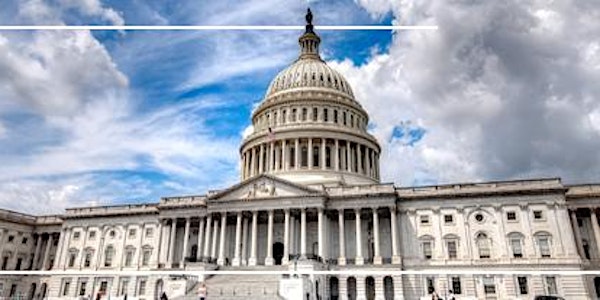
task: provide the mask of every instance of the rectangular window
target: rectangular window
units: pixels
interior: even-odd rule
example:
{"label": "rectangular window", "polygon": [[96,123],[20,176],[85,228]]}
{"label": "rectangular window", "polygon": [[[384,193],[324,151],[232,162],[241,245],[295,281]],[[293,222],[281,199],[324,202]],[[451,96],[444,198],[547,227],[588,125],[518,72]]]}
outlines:
{"label": "rectangular window", "polygon": [[445,224],[449,224],[453,223],[453,215],[444,215],[444,222]]}
{"label": "rectangular window", "polygon": [[80,233],[81,232],[77,231],[73,233],[73,238],[74,240],[78,240],[80,237]]}
{"label": "rectangular window", "polygon": [[523,256],[522,251],[521,240],[516,238],[514,238],[510,240],[510,244],[512,249],[513,255],[513,257],[518,258],[522,258]]}
{"label": "rectangular window", "polygon": [[433,277],[427,277],[426,279],[427,293],[430,294],[434,292],[435,290],[435,282]]}
{"label": "rectangular window", "polygon": [[28,238],[24,237],[22,239],[22,244],[27,244]]}
{"label": "rectangular window", "polygon": [[121,280],[120,293],[120,295],[124,295],[127,294],[128,285],[129,283],[129,279],[125,278]]}
{"label": "rectangular window", "polygon": [[550,248],[549,238],[544,236],[545,237],[539,237],[538,239],[538,243],[541,257],[546,258],[547,258],[551,257],[551,253]]}
{"label": "rectangular window", "polygon": [[544,280],[547,294],[551,295],[555,295],[558,293],[557,290],[556,278],[553,276],[546,276]]}
{"label": "rectangular window", "polygon": [[291,122],[296,122],[297,111],[298,110],[294,108],[293,110],[292,108],[291,118]]}
{"label": "rectangular window", "polygon": [[87,253],[86,251],[84,263],[84,267],[90,267],[92,258],[92,253],[93,252],[89,251]]}
{"label": "rectangular window", "polygon": [[510,211],[506,213],[507,219],[507,220],[511,221],[515,221],[516,219],[516,212],[512,211]]}
{"label": "rectangular window", "polygon": [[71,280],[69,279],[65,279],[63,285],[62,297],[63,296],[67,296],[69,292]]}
{"label": "rectangular window", "polygon": [[2,262],[2,268],[0,269],[5,270],[7,269],[8,260],[9,258],[8,256],[4,256]]}
{"label": "rectangular window", "polygon": [[305,108],[302,109],[301,121],[306,121],[307,119],[307,109]]}
{"label": "rectangular window", "polygon": [[334,110],[333,118],[333,122],[337,124],[338,122],[338,111],[336,110]]}
{"label": "rectangular window", "polygon": [[457,257],[457,242],[453,240],[452,241],[448,241],[447,244],[448,258],[451,259],[456,259]]}
{"label": "rectangular window", "polygon": [[153,237],[153,228],[146,228],[146,237],[149,238]]}
{"label": "rectangular window", "polygon": [[425,259],[431,259],[432,257],[432,242],[430,241],[423,241],[422,244],[423,255]]}
{"label": "rectangular window", "polygon": [[145,295],[146,291],[146,279],[143,279],[143,278],[139,280],[138,293],[138,295]]}
{"label": "rectangular window", "polygon": [[68,267],[74,267],[75,262],[77,254],[73,252],[69,254]]}
{"label": "rectangular window", "polygon": [[494,282],[494,278],[492,277],[483,277],[483,282],[484,290],[485,294],[495,294],[496,292],[496,288]]}
{"label": "rectangular window", "polygon": [[540,210],[535,210],[534,212],[533,210],[534,220],[542,220],[543,218],[543,212]]}
{"label": "rectangular window", "polygon": [[323,112],[324,120],[323,120],[324,122],[328,122],[329,118],[328,110],[329,111],[326,107]]}
{"label": "rectangular window", "polygon": [[107,290],[108,282],[106,281],[102,281],[100,285],[99,291],[101,294],[105,294]]}
{"label": "rectangular window", "polygon": [[318,108],[313,108],[312,121],[316,122],[318,117]]}
{"label": "rectangular window", "polygon": [[133,259],[134,254],[134,250],[130,249],[128,249],[127,251],[126,249],[125,263],[125,267],[131,267],[131,266]]}
{"label": "rectangular window", "polygon": [[89,232],[89,238],[90,240],[94,240],[96,235],[96,231],[93,230]]}
{"label": "rectangular window", "polygon": [[79,296],[85,296],[86,292],[87,281],[81,281],[80,283],[79,292]]}
{"label": "rectangular window", "polygon": [[14,235],[9,235],[8,238],[8,242],[11,243],[14,241]]}
{"label": "rectangular window", "polygon": [[462,293],[462,289],[461,284],[460,277],[452,277],[452,290],[453,294],[457,294],[457,295]]}
{"label": "rectangular window", "polygon": [[23,258],[18,258],[17,263],[15,268],[16,270],[20,270],[21,268],[21,266]]}
{"label": "rectangular window", "polygon": [[147,249],[143,251],[142,264],[142,266],[147,266],[149,265],[149,261],[151,256],[151,250],[149,249]]}
{"label": "rectangular window", "polygon": [[130,229],[129,232],[129,238],[135,238],[136,234],[136,229]]}
{"label": "rectangular window", "polygon": [[519,292],[521,295],[525,295],[528,294],[528,287],[527,278],[525,277],[518,277],[517,280],[518,282]]}
{"label": "rectangular window", "polygon": [[423,224],[429,224],[429,216],[427,215],[421,215],[420,218],[420,223]]}

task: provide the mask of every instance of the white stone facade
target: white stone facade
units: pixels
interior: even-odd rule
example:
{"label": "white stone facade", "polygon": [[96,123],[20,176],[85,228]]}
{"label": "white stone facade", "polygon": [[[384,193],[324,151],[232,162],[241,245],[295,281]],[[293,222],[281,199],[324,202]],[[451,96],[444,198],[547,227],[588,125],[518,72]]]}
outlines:
{"label": "white stone facade", "polygon": [[[0,297],[76,299],[82,297],[102,298],[157,299],[164,291],[171,297],[193,295],[200,281],[207,283],[210,299],[278,299],[279,284],[295,281],[268,275],[247,276],[181,277],[149,275],[117,275],[120,271],[237,270],[320,270],[349,271],[340,275],[303,277],[301,288],[309,299],[431,299],[431,290],[444,297],[452,289],[457,299],[533,299],[535,295],[554,294],[570,299],[600,299],[600,277],[577,275],[514,275],[458,274],[462,272],[554,270],[567,271],[600,270],[600,229],[597,212],[600,201],[600,185],[565,186],[557,179],[545,179],[400,188],[379,182],[379,144],[367,131],[368,115],[355,99],[350,86],[341,75],[327,66],[318,55],[319,38],[308,23],[306,33],[300,38],[301,54],[298,60],[274,79],[263,102],[252,115],[255,132],[245,139],[240,148],[241,182],[225,190],[209,192],[205,195],[162,198],[158,203],[68,209],[60,216],[31,216],[9,211],[0,211],[0,251],[3,270],[54,270],[54,275],[0,275]],[[416,275],[366,275],[355,271],[395,271],[399,270],[430,272]],[[437,275],[435,270],[457,270],[457,275]]]}

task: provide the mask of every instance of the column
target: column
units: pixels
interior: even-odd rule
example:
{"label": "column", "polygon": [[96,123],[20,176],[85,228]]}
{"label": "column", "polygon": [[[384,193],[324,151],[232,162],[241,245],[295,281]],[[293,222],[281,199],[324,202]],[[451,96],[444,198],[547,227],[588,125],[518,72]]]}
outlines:
{"label": "column", "polygon": [[259,161],[258,174],[262,174],[264,171],[264,164],[265,166],[264,157],[265,149],[264,144],[261,144],[260,147],[260,155],[258,161]]}
{"label": "column", "polygon": [[313,165],[313,142],[312,138],[309,138],[308,141],[308,169],[312,169]]}
{"label": "column", "polygon": [[250,219],[242,217],[242,232],[241,253],[241,265],[245,266],[247,265],[248,251],[248,236],[249,224],[249,220]]}
{"label": "column", "polygon": [[290,213],[289,209],[284,209],[284,250],[282,262],[282,265],[285,265],[289,263],[289,255],[290,243],[289,239],[290,235],[289,231],[290,227]]}
{"label": "column", "polygon": [[211,238],[211,232],[212,216],[213,215],[209,214],[206,221],[205,236],[204,246],[203,261],[207,262],[209,259],[210,255],[209,250]]}
{"label": "column", "polygon": [[324,259],[324,235],[323,228],[324,224],[323,219],[323,210],[322,208],[318,208],[318,256],[322,259]]}
{"label": "column", "polygon": [[391,238],[392,246],[392,263],[395,264],[400,264],[401,262],[400,257],[398,253],[398,248],[397,223],[397,219],[396,210],[394,206],[390,206],[392,207],[389,207],[390,213]]}
{"label": "column", "polygon": [[223,266],[221,265],[225,265],[225,242],[226,226],[227,228],[226,220],[227,214],[228,213],[225,212],[221,213],[221,227],[220,238],[219,253],[219,257],[217,261],[217,264]]}
{"label": "column", "polygon": [[269,146],[268,163],[267,171],[274,171],[275,167],[274,142],[270,142]]}
{"label": "column", "polygon": [[240,260],[241,240],[241,235],[242,217],[242,213],[238,211],[237,216],[236,222],[235,241],[235,247],[234,257],[232,263],[233,266],[240,266],[241,262]]}
{"label": "column", "polygon": [[372,208],[373,221],[373,225],[374,247],[374,254],[373,263],[378,265],[382,264],[382,259],[380,251],[380,240],[379,223],[378,208]]}
{"label": "column", "polygon": [[350,141],[346,141],[346,168],[348,172],[350,172],[352,171],[352,167],[351,160],[352,162],[351,156],[351,152]]}
{"label": "column", "polygon": [[358,143],[356,148],[357,162],[357,167],[358,173],[363,174],[362,161],[362,156],[361,145],[359,144]]}
{"label": "column", "polygon": [[57,269],[64,268],[63,259],[63,257],[67,255],[66,254],[65,248],[68,248],[69,243],[68,238],[69,240],[69,235],[71,228],[63,228],[60,233],[59,238],[59,243],[55,254],[55,258],[54,265]]}
{"label": "column", "polygon": [[346,265],[345,246],[345,236],[344,221],[345,223],[344,216],[344,211],[345,210],[341,209],[338,211],[338,215],[339,237],[339,250],[338,265]]}
{"label": "column", "polygon": [[36,247],[35,250],[33,258],[32,266],[31,268],[32,270],[36,270],[37,268],[37,261],[39,260],[39,256],[41,248],[42,240],[42,234],[38,234]]}
{"label": "column", "polygon": [[335,168],[334,166],[335,171],[339,171],[340,169],[340,153],[339,140],[337,139],[335,139],[335,145],[334,164]]}
{"label": "column", "polygon": [[321,156],[320,154],[321,162],[321,169],[324,170],[326,169],[326,140],[325,138],[321,138]]}
{"label": "column", "polygon": [[300,165],[300,154],[299,139],[295,139],[295,143],[294,158],[295,162],[294,167],[296,170],[300,168],[299,163]]}
{"label": "column", "polygon": [[599,252],[600,255],[600,228],[598,222],[597,214],[595,209],[594,208],[590,208],[591,214],[591,221],[595,239],[596,241],[597,249]]}
{"label": "column", "polygon": [[257,226],[258,212],[253,210],[252,215],[252,223],[251,244],[251,253],[249,261],[249,265],[254,267],[257,263],[257,230],[258,230]]}
{"label": "column", "polygon": [[168,257],[167,266],[168,268],[172,268],[174,257],[175,244],[176,236],[177,219],[173,218],[172,220],[171,218],[171,227],[170,240],[168,252]]}
{"label": "column", "polygon": [[211,246],[211,256],[210,256],[213,261],[217,259],[217,245],[219,229],[219,221],[216,217],[213,221],[212,243]]}
{"label": "column", "polygon": [[301,248],[300,250],[301,258],[306,258],[306,209],[302,207],[301,212]]}
{"label": "column", "polygon": [[[256,168],[257,160],[256,153],[257,155],[256,147],[254,147],[252,148],[251,161],[251,167],[250,176],[252,176],[252,177],[256,175]],[[207,225],[209,224],[208,222]]]}
{"label": "column", "polygon": [[189,238],[190,224],[190,218],[188,217],[187,216],[186,220],[184,232],[183,243],[182,255],[179,267],[184,269],[185,263],[185,259],[187,256],[188,242]]}
{"label": "column", "polygon": [[268,222],[267,243],[267,255],[265,259],[265,265],[269,266],[274,264],[272,249],[273,243],[273,217],[274,213],[273,210],[269,210],[268,213]]}
{"label": "column", "polygon": [[[161,257],[163,251],[162,248],[164,248],[162,244],[163,242],[164,237],[163,230],[163,224],[164,220],[160,219],[158,221],[158,228],[157,232],[158,236],[158,246],[156,258],[156,267],[160,267],[160,265],[163,260],[162,261]],[[154,265],[154,260],[153,263]]]}
{"label": "column", "polygon": [[[143,253],[142,249],[143,245],[145,228],[146,224],[144,223],[142,223],[140,227],[140,231],[139,236],[140,236],[137,249],[137,254],[138,252],[137,259],[137,264],[136,266],[138,270],[141,265],[142,257]],[[84,246],[85,244],[85,238],[84,240]]]}
{"label": "column", "polygon": [[367,176],[371,176],[371,169],[370,165],[371,159],[371,155],[370,148],[366,146],[365,147],[365,164],[366,174]]}
{"label": "column", "polygon": [[361,215],[361,210],[359,209],[355,209],[355,214],[356,244],[356,253],[355,264],[358,265],[363,265],[364,263],[364,259],[362,255],[362,240]]}
{"label": "column", "polygon": [[202,245],[204,233],[204,224],[205,222],[204,217],[200,217],[199,220],[198,234],[197,247],[196,261],[199,262],[201,261],[202,256],[202,252],[203,248],[201,247]]}
{"label": "column", "polygon": [[572,224],[574,230],[575,236],[575,240],[577,247],[579,255],[583,260],[585,257],[585,253],[583,249],[581,235],[577,220],[576,213],[575,211],[570,211]]}
{"label": "column", "polygon": [[282,159],[281,160],[282,164],[280,167],[281,170],[286,171],[289,169],[289,164],[287,160],[288,153],[287,144],[287,140],[283,139],[281,143],[282,143],[281,150],[281,155]]}
{"label": "column", "polygon": [[[47,270],[50,253],[50,251],[53,241],[53,235],[50,233],[49,232],[46,247],[44,254],[44,257],[42,265],[41,270]],[[101,251],[99,248],[98,251]]]}

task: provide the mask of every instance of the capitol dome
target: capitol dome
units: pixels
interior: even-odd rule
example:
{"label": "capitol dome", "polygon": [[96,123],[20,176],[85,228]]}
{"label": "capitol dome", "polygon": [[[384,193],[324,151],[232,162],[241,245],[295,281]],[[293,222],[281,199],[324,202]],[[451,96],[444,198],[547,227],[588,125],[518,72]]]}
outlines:
{"label": "capitol dome", "polygon": [[300,52],[298,59],[278,74],[271,82],[263,100],[252,114],[253,133],[245,138],[240,148],[241,162],[241,179],[245,180],[263,174],[267,174],[305,185],[342,185],[371,184],[379,182],[379,163],[380,147],[376,139],[367,132],[369,117],[367,113],[355,98],[350,85],[342,75],[324,62],[319,55],[320,38],[313,30],[312,15],[309,11],[305,33],[299,38]]}

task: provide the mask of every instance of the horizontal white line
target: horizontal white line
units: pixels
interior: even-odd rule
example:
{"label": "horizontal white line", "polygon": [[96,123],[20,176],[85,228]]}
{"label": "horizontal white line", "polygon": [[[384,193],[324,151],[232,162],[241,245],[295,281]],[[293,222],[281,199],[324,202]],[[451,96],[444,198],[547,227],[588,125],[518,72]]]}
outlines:
{"label": "horizontal white line", "polygon": [[[17,30],[93,30],[116,30],[121,31],[125,30],[160,31],[168,30],[175,31],[192,31],[215,30],[234,30],[238,31],[243,30],[304,30],[304,26],[295,26],[246,25],[220,25],[216,26],[204,25],[169,25],[165,26],[155,25],[0,25],[0,30],[16,31]],[[320,26],[315,26],[315,29],[322,30],[437,30],[438,26],[410,26],[388,25],[343,25],[339,26],[333,25],[322,25]]]}
{"label": "horizontal white line", "polygon": [[590,275],[600,275],[600,270],[568,270],[564,271],[554,270],[462,270],[440,269],[433,269],[429,270],[328,270],[324,271],[314,270],[278,271],[261,270],[256,271],[221,270],[195,271],[191,270],[171,271],[156,270],[148,271],[107,271],[109,270],[72,271],[0,271],[0,275],[59,275],[63,276],[74,275],[127,275],[131,276],[148,275],[192,275],[196,276],[201,275],[397,275],[395,276],[404,275],[563,275],[567,276]]}

